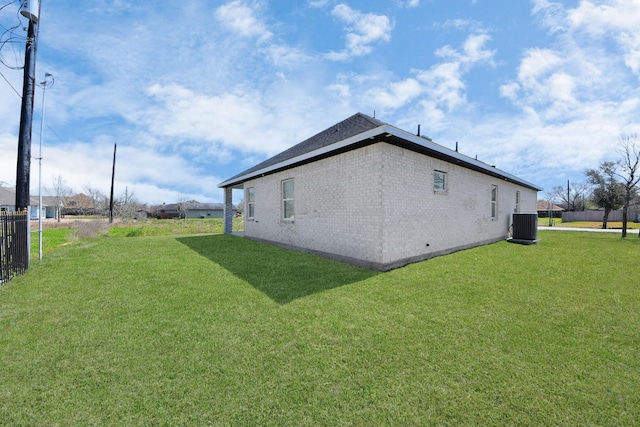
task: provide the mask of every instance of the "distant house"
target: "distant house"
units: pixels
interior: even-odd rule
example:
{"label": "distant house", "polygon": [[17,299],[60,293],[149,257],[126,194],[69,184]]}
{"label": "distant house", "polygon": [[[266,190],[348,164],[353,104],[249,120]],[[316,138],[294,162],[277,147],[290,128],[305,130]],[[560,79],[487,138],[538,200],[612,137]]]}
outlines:
{"label": "distant house", "polygon": [[65,215],[94,215],[98,213],[104,213],[101,209],[97,207],[94,199],[86,194],[80,193],[71,196],[63,197],[63,211]]}
{"label": "distant house", "polygon": [[225,195],[225,234],[232,231],[232,189],[244,190],[244,237],[296,250],[313,253],[378,270],[387,270],[424,259],[506,239],[512,224],[512,213],[536,213],[537,193],[540,187],[487,164],[436,144],[432,140],[402,130],[374,118],[358,113],[273,157],[219,184]]}
{"label": "distant house", "polygon": [[538,200],[536,209],[539,217],[542,218],[549,218],[549,212],[551,212],[552,217],[557,218],[562,218],[562,213],[565,209],[559,206],[544,200]]}
{"label": "distant house", "polygon": [[[156,217],[161,219],[182,218],[224,218],[224,204],[220,203],[207,203],[189,202],[187,203],[164,204],[158,208]],[[233,215],[235,215],[237,210],[233,207]]]}
{"label": "distant house", "polygon": [[187,214],[187,218],[224,218],[224,204],[220,203],[194,203],[188,207]]}
{"label": "distant house", "polygon": [[180,208],[179,204],[163,204],[157,208],[156,214],[156,218],[161,219],[169,219],[180,218]]}
{"label": "distant house", "polygon": [[[15,190],[10,188],[4,187],[0,187],[0,212],[7,211],[15,211],[15,206],[16,194]],[[35,197],[30,197],[30,219],[38,219],[38,212],[39,198]],[[45,206],[44,199],[43,197],[43,206]],[[43,208],[43,219],[45,213]]]}
{"label": "distant house", "polygon": [[4,187],[0,187],[0,211],[15,211],[15,204],[16,196],[15,191],[9,189]]}
{"label": "distant house", "polygon": [[60,213],[63,206],[61,202],[58,197],[54,196],[43,196],[43,202],[44,214],[43,218],[57,218]]}

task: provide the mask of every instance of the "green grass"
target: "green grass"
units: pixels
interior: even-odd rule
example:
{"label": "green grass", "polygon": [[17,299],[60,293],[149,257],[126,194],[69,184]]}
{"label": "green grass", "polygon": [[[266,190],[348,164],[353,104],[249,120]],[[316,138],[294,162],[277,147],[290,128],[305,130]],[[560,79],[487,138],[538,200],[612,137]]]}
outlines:
{"label": "green grass", "polygon": [[[223,220],[218,218],[212,218],[208,219],[193,219],[181,220],[177,219],[167,220],[159,220],[155,219],[143,220],[132,220],[116,224],[110,228],[109,235],[113,236],[124,237],[152,236],[194,234],[221,234],[223,231]],[[233,218],[233,229],[236,231],[243,229],[243,218]]]}
{"label": "green grass", "polygon": [[[602,226],[602,221],[583,221],[563,222],[561,218],[553,218],[553,226],[560,227],[583,228],[595,228],[600,229]],[[608,229],[622,229],[622,221],[610,221],[606,224]],[[627,224],[627,230],[631,229],[634,230],[640,229],[640,223],[636,222],[629,221]],[[538,226],[549,226],[549,218],[538,218]]]}
{"label": "green grass", "polygon": [[[202,234],[221,234],[223,230],[223,223],[222,219],[157,220],[156,219],[119,221],[110,226],[105,219],[83,218],[67,224],[44,224],[49,227],[43,229],[43,254],[77,239],[87,237],[93,237],[106,234],[115,237],[125,237],[181,235]],[[36,228],[31,235],[31,253],[32,259],[37,259],[39,250],[39,236]],[[243,218],[233,218],[233,231],[243,230]]]}
{"label": "green grass", "polygon": [[[44,229],[42,236],[42,244],[43,254],[55,249],[69,241],[72,230],[71,228],[52,228],[50,229]],[[38,258],[39,250],[39,235],[37,231],[31,233],[31,240],[30,244],[31,256],[36,259]]]}
{"label": "green grass", "polygon": [[515,425],[635,425],[640,417],[640,292],[636,270],[640,239],[620,239],[618,235],[540,231],[540,245],[524,246],[503,242],[452,254],[385,273],[378,273],[233,237],[221,235],[106,237],[78,240],[51,253],[26,273],[0,288],[0,424],[13,425]]}

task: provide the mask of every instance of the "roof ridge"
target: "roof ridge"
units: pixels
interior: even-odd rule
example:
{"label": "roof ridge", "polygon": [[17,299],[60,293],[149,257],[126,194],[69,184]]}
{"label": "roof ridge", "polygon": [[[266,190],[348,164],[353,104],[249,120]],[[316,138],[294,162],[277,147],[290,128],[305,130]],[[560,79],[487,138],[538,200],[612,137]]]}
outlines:
{"label": "roof ridge", "polygon": [[359,112],[321,131],[302,141],[250,168],[229,179],[232,179],[263,168],[310,152],[319,149],[363,132],[387,124],[379,120],[365,114]]}

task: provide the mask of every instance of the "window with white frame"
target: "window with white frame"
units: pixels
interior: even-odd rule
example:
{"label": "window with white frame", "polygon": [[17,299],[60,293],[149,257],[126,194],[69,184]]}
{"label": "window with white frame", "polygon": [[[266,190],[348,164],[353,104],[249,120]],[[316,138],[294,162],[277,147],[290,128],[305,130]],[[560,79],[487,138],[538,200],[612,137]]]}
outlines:
{"label": "window with white frame", "polygon": [[294,179],[289,179],[282,181],[282,211],[283,219],[288,220],[294,220]]}
{"label": "window with white frame", "polygon": [[446,174],[445,172],[439,171],[435,170],[437,171],[434,171],[434,191],[442,193],[447,191],[447,187]]}
{"label": "window with white frame", "polygon": [[247,218],[253,219],[255,216],[255,191],[254,187],[249,187],[246,191],[246,205]]}
{"label": "window with white frame", "polygon": [[516,191],[516,196],[514,213],[520,213],[520,191]]}
{"label": "window with white frame", "polygon": [[492,220],[496,220],[498,215],[498,208],[497,204],[498,196],[498,188],[496,185],[492,185],[491,194],[491,216]]}

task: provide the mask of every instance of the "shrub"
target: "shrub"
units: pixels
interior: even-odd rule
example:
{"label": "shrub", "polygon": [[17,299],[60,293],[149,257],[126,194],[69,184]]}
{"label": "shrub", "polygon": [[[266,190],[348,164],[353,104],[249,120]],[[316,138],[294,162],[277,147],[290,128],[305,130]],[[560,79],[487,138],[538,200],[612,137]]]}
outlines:
{"label": "shrub", "polygon": [[77,238],[82,238],[95,237],[101,234],[107,233],[111,225],[105,220],[87,220],[85,221],[76,221],[72,222],[73,236]]}

